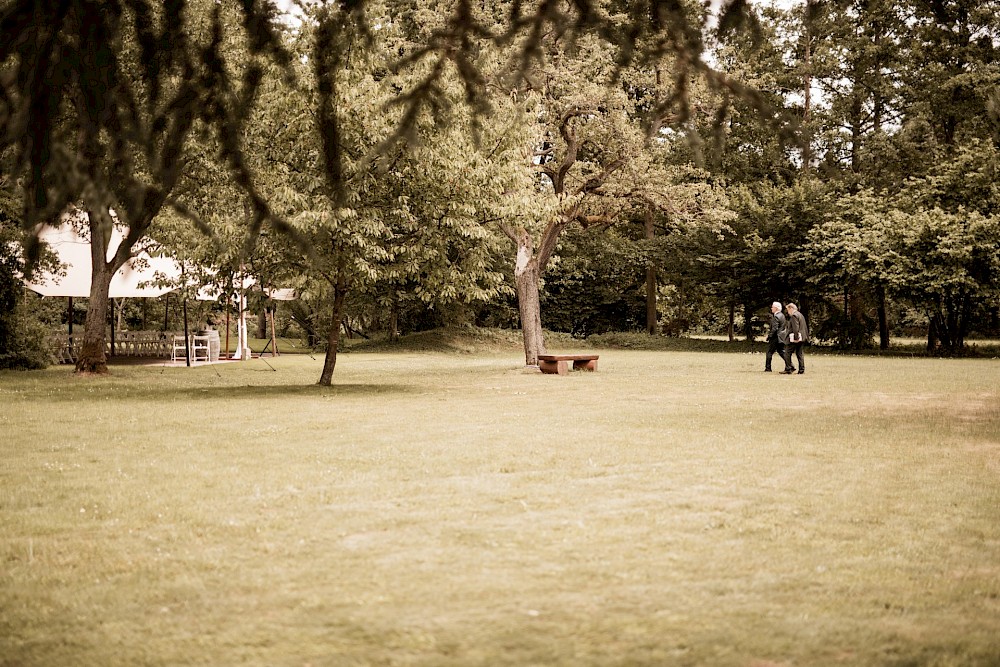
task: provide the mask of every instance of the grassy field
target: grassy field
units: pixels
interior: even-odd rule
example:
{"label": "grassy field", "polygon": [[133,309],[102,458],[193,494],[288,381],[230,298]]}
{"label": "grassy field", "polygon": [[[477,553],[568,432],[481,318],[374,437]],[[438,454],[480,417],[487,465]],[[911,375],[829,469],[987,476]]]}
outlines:
{"label": "grassy field", "polygon": [[810,356],[805,376],[764,375],[761,354],[601,350],[600,372],[548,377],[522,368],[523,356],[512,352],[354,352],[340,356],[333,388],[316,387],[322,359],[301,355],[189,368],[121,366],[106,378],[74,378],[66,368],[0,375],[0,665],[405,665],[693,665],[767,667],[799,665],[1000,665],[1000,361]]}

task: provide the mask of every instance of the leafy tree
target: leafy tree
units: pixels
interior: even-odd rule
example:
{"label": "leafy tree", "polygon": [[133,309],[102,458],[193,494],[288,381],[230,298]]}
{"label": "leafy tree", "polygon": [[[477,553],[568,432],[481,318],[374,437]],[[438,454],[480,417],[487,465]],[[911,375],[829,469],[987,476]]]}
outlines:
{"label": "leafy tree", "polygon": [[809,231],[809,239],[802,254],[810,258],[814,268],[811,280],[816,286],[839,289],[843,299],[840,315],[813,327],[815,335],[820,338],[837,339],[842,348],[864,348],[870,345],[873,322],[867,318],[867,296],[876,295],[881,349],[889,348],[889,335],[885,301],[889,286],[886,274],[888,257],[882,238],[876,230],[869,228],[866,218],[872,211],[884,211],[884,203],[867,190],[855,195],[846,195],[833,188],[830,194],[839,198],[830,203],[828,215]]}
{"label": "leafy tree", "polygon": [[889,276],[895,290],[926,310],[931,323],[929,346],[937,337],[945,350],[952,353],[960,352],[973,322],[984,316],[990,304],[995,302],[1000,284],[998,258],[1000,251],[1000,193],[996,176],[1000,167],[1000,150],[992,144],[973,141],[958,148],[952,159],[940,161],[925,178],[911,180],[900,194],[889,213],[890,221],[896,224],[888,235],[888,247],[895,249],[900,259]]}
{"label": "leafy tree", "polygon": [[939,341],[945,353],[959,354],[975,321],[985,321],[1000,289],[1000,217],[997,213],[1000,195],[994,181],[998,163],[997,151],[992,146],[977,145],[960,149],[955,159],[939,163],[927,177],[910,180],[904,190],[892,199],[866,190],[840,201],[835,214],[812,230],[807,250],[817,266],[826,269],[848,291],[851,285],[864,284],[909,303],[926,314],[930,325],[928,345],[933,349]]}
{"label": "leafy tree", "polygon": [[536,220],[503,221],[500,226],[516,247],[515,278],[527,365],[536,364],[538,355],[545,352],[540,309],[539,283],[556,249],[559,236],[571,223],[587,227],[613,224],[630,201],[620,196],[631,186],[627,178],[639,164],[629,164],[629,157],[641,152],[645,137],[631,122],[630,102],[624,91],[611,89],[608,78],[615,68],[606,44],[595,38],[580,38],[572,52],[559,44],[550,44],[550,60],[529,78],[546,82],[532,93],[541,119],[536,155],[537,170],[542,177],[538,196],[541,206]]}
{"label": "leafy tree", "polygon": [[906,122],[927,122],[935,144],[949,150],[969,137],[989,137],[992,131],[986,112],[987,99],[1000,83],[1000,56],[998,42],[1000,35],[1000,3],[995,0],[954,0],[947,2],[932,0],[909,0],[912,11],[908,64],[902,78],[903,90],[907,105]]}
{"label": "leafy tree", "polygon": [[996,301],[1000,293],[1000,219],[975,213],[953,214],[937,209],[924,210],[911,214],[897,209],[889,212],[886,239],[888,248],[899,257],[891,266],[885,278],[897,293],[925,309],[932,324],[932,333],[948,353],[961,352],[973,321],[985,315],[985,309]]}
{"label": "leafy tree", "polygon": [[891,153],[884,150],[888,131],[902,119],[902,100],[898,92],[906,54],[904,46],[908,38],[905,5],[885,0],[857,0],[845,3],[829,3],[816,13],[815,20],[822,35],[823,66],[813,80],[827,102],[821,118],[822,128],[817,137],[825,177],[832,179],[843,179],[852,190],[867,185],[875,186],[892,179],[888,174],[896,167],[890,160]]}
{"label": "leafy tree", "polygon": [[[684,123],[688,120],[666,101],[684,96],[683,109],[690,100],[686,77],[658,87],[655,80],[661,79],[655,67],[631,67],[623,72],[617,69],[613,45],[589,35],[567,45],[555,39],[545,45],[545,59],[527,74],[527,81],[545,82],[528,88],[539,106],[540,129],[536,144],[536,170],[540,175],[538,199],[554,209],[554,214],[503,226],[505,232],[516,245],[515,278],[527,363],[532,365],[545,350],[541,321],[539,285],[558,246],[560,236],[572,226],[596,230],[646,215],[682,217],[696,210],[695,218],[711,219],[709,202],[696,202],[696,186],[686,179],[691,173],[667,164],[666,149],[677,141],[663,135],[651,142],[642,121],[647,109],[666,115],[652,123],[654,127],[667,121]],[[618,76],[621,86],[609,85]],[[685,70],[680,66],[673,66],[677,73]]]}
{"label": "leafy tree", "polygon": [[[385,144],[399,121],[397,112],[386,111],[412,79],[429,76],[425,64],[416,62],[393,73],[388,60],[409,42],[373,4],[366,13],[346,13],[332,6],[319,7],[306,24],[297,47],[304,49],[300,89],[290,90],[270,78],[254,121],[260,135],[251,139],[256,169],[272,193],[272,199],[312,250],[306,256],[286,244],[283,265],[308,278],[302,289],[307,298],[322,300],[329,315],[326,358],[319,383],[331,384],[346,310],[352,296],[366,295],[392,303],[408,295],[429,307],[440,307],[450,303],[485,301],[504,292],[504,275],[496,264],[498,237],[484,226],[510,205],[502,195],[514,180],[528,181],[522,163],[524,142],[516,122],[478,122],[479,144],[471,140],[472,115],[461,104],[457,77],[435,76],[434,85],[451,91],[448,105],[433,116],[422,111],[411,122],[409,144]],[[386,149],[377,155],[372,151],[379,145]]]}
{"label": "leafy tree", "polygon": [[633,330],[644,326],[644,273],[646,258],[637,239],[631,234],[639,225],[622,225],[597,232],[572,226],[562,235],[556,257],[547,271],[540,297],[546,316],[547,328],[554,331],[565,331],[579,337],[622,330]]}
{"label": "leafy tree", "polygon": [[[255,58],[267,51],[287,60],[272,35],[271,14],[254,3],[227,4],[180,0],[164,5],[144,0],[71,0],[55,3],[13,0],[0,11],[0,31],[5,37],[0,46],[0,150],[11,147],[16,151],[15,172],[26,176],[22,210],[25,229],[57,220],[71,206],[80,206],[88,215],[92,254],[92,281],[82,348],[76,371],[107,373],[104,347],[110,278],[128,259],[158,213],[171,202],[171,194],[183,172],[185,147],[200,118],[219,133],[225,156],[252,199],[259,221],[270,215],[266,203],[256,193],[243,164],[237,135],[260,79],[260,66],[252,62],[243,70],[242,82],[225,66],[225,38],[244,39],[243,51]],[[129,229],[124,239],[107,260],[115,218]],[[29,260],[37,256],[35,246],[30,247]]]}
{"label": "leafy tree", "polygon": [[[775,127],[770,115],[761,115],[753,100],[724,93],[705,95],[697,101],[704,110],[697,119],[700,141],[711,146],[705,166],[728,184],[738,186],[766,180],[774,184],[787,184],[793,180],[798,168],[787,145],[793,136]],[[756,35],[733,33],[713,50],[720,71],[757,91],[762,103],[775,110],[785,110],[788,106],[787,94],[801,86],[793,70],[786,63],[783,38],[790,30],[788,13],[766,5],[761,8],[765,21]]]}
{"label": "leafy tree", "polygon": [[[43,324],[37,297],[32,294],[27,294],[20,280],[28,271],[24,258],[23,248],[24,234],[18,219],[19,210],[8,188],[0,188],[0,368],[41,368],[48,364],[49,356],[46,341],[48,330]],[[54,255],[43,252],[33,270],[58,270]]]}

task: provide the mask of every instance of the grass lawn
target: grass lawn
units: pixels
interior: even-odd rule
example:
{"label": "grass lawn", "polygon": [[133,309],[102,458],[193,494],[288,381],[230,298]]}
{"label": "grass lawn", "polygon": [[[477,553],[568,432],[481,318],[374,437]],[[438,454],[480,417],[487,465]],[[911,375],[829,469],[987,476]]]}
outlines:
{"label": "grass lawn", "polygon": [[300,355],[189,368],[117,366],[109,378],[78,378],[62,367],[0,376],[0,665],[319,665],[488,666],[670,665],[762,667],[817,665],[999,665],[1000,661],[1000,361],[810,356],[805,376],[763,374],[760,354],[601,350],[600,371],[559,377],[528,372],[517,349],[501,352],[353,352],[340,356],[332,388],[316,386],[323,358]]}

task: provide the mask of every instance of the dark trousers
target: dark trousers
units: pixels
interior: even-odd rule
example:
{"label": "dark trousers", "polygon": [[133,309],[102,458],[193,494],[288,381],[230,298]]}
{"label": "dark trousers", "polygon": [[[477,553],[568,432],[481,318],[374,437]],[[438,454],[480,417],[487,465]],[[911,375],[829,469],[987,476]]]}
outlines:
{"label": "dark trousers", "polygon": [[804,364],[803,343],[792,343],[790,342],[785,344],[784,353],[785,370],[795,370],[791,364],[792,355],[794,354],[796,358],[799,372],[804,372],[805,368]]}
{"label": "dark trousers", "polygon": [[765,361],[765,370],[771,370],[772,364],[772,358],[776,352],[782,359],[784,356],[784,349],[785,345],[776,336],[768,338],[768,346]]}

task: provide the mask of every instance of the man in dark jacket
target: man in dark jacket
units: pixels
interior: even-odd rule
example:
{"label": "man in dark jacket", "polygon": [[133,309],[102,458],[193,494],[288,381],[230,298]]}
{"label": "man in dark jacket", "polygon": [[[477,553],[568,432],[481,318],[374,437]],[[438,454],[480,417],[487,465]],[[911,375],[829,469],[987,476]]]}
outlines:
{"label": "man in dark jacket", "polygon": [[765,361],[765,372],[772,372],[772,358],[776,352],[780,358],[784,359],[784,350],[786,338],[786,323],[785,318],[781,311],[782,307],[780,302],[772,302],[771,309],[771,315],[769,323],[769,329],[767,337],[768,346]]}
{"label": "man in dark jacket", "polygon": [[791,363],[792,354],[796,356],[798,367],[798,374],[805,373],[803,347],[809,338],[808,327],[805,319],[794,303],[790,303],[785,307],[788,313],[787,320],[787,341],[785,345],[784,355],[785,367],[782,374],[790,374],[796,372]]}

